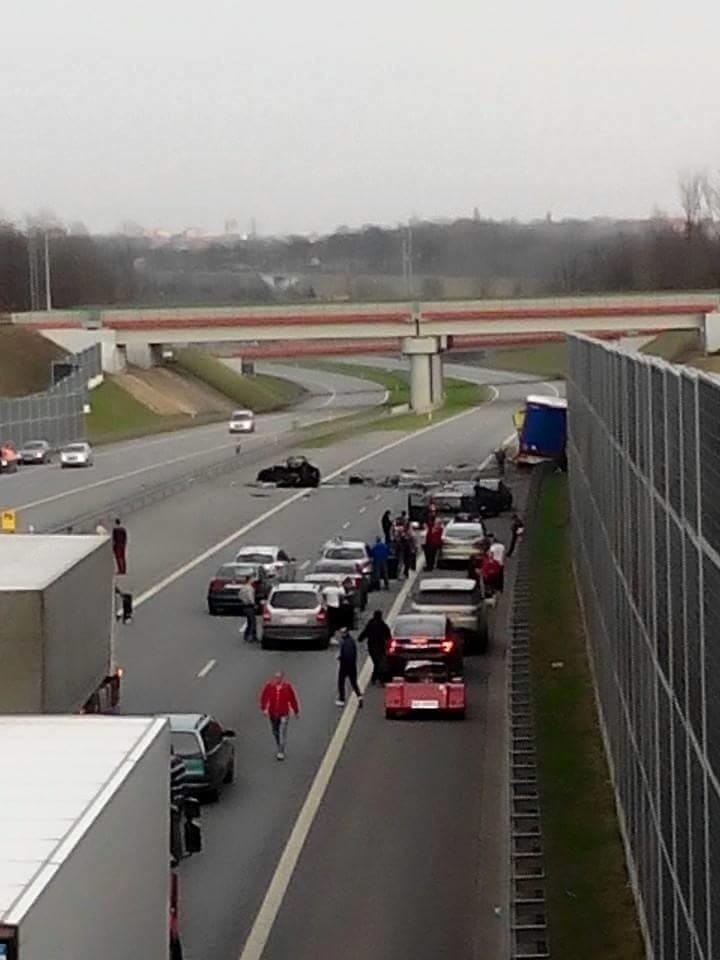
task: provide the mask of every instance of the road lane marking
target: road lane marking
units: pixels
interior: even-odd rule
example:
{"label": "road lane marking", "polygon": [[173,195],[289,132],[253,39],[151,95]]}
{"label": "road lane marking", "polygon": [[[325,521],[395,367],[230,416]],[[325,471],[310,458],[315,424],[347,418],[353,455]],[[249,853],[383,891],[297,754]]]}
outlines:
{"label": "road lane marking", "polygon": [[308,559],[307,559],[300,564],[299,569],[301,571],[305,570],[310,564],[312,562]]}
{"label": "road lane marking", "polygon": [[[270,508],[190,560],[140,595],[134,602],[134,607],[137,608],[160,593],[188,573],[267,520],[283,511],[292,504],[307,496],[309,491],[303,489]],[[473,407],[456,415],[389,442],[345,464],[328,475],[325,480],[331,480],[367,461],[412,440],[447,426],[471,415],[477,415],[477,408]],[[381,494],[377,494],[375,500],[381,499]]]}
{"label": "road lane marking", "polygon": [[553,383],[549,382],[543,382],[542,386],[548,387],[550,391],[555,395],[553,396],[559,397],[560,393],[557,387]]}
{"label": "road lane marking", "polygon": [[[319,810],[333,773],[349,735],[358,710],[357,699],[352,696],[343,710],[333,735],[320,764],[273,875],[260,908],[238,960],[261,960],[268,940],[311,828]],[[423,557],[419,557],[417,570],[411,573],[396,597],[386,618],[389,625],[393,624],[424,564]],[[358,680],[359,688],[364,693],[369,683],[372,672],[372,660],[366,656]]]}
{"label": "road lane marking", "polygon": [[358,512],[361,514],[365,512],[366,512],[367,508],[366,506],[361,506]]}
{"label": "road lane marking", "polygon": [[217,662],[216,659],[210,659],[200,671],[197,675],[198,678],[204,678],[215,666]]}
{"label": "road lane marking", "polygon": [[350,522],[348,521],[343,524],[342,529],[346,529],[350,526]]}

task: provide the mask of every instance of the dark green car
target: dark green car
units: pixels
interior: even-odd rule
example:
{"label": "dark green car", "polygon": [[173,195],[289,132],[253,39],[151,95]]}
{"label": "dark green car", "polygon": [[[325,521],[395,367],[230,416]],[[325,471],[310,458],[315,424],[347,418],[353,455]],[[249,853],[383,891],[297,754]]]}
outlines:
{"label": "dark green car", "polygon": [[234,781],[235,765],[234,731],[226,729],[212,716],[204,714],[172,714],[167,717],[170,723],[172,748],[185,762],[187,777],[188,793],[199,794],[213,800],[217,799],[224,785],[229,785]]}

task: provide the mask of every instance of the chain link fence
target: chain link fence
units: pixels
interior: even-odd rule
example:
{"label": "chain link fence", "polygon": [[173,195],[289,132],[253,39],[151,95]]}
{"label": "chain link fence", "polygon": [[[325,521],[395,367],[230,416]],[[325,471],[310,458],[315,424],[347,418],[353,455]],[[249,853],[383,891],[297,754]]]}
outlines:
{"label": "chain link fence", "polygon": [[658,960],[709,960],[720,956],[720,379],[575,335],[570,338],[569,397],[569,462],[575,565],[587,623],[600,717],[613,778],[630,871],[650,955]]}
{"label": "chain link fence", "polygon": [[85,435],[84,410],[88,401],[89,383],[102,375],[101,346],[96,344],[71,356],[57,368],[59,373],[65,374],[45,391],[24,397],[0,398],[0,441],[9,441],[19,446],[29,440],[44,439],[56,448],[74,440],[82,439]]}

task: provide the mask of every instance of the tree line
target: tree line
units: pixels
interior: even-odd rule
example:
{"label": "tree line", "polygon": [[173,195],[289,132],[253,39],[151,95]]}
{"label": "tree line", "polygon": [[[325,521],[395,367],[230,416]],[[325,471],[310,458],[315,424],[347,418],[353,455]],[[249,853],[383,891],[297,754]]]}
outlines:
{"label": "tree line", "polygon": [[[53,226],[48,240],[53,308],[151,304],[253,302],[317,297],[314,278],[331,275],[399,278],[410,269],[419,279],[417,294],[426,298],[443,296],[452,278],[472,278],[475,296],[493,296],[498,279],[505,281],[504,291],[516,294],[567,294],[720,288],[720,182],[698,172],[680,179],[680,197],[684,217],[675,219],[659,214],[645,221],[580,220],[521,222],[484,220],[478,215],[448,223],[422,222],[391,228],[369,225],[355,231],[343,227],[324,237],[225,237],[192,242],[180,237],[162,243],[142,237],[90,236],[86,231]],[[0,311],[20,311],[45,306],[44,230],[33,227],[24,230],[0,221]],[[275,285],[267,280],[291,275],[298,284]],[[367,298],[372,298],[380,287],[367,286]]]}

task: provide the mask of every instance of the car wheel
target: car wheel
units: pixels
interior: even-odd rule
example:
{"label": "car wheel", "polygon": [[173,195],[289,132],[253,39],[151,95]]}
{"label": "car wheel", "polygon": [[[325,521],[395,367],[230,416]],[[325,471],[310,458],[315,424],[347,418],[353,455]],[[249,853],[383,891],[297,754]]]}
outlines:
{"label": "car wheel", "polygon": [[218,802],[220,796],[220,792],[218,788],[210,788],[206,791],[205,795],[207,802],[214,803]]}
{"label": "car wheel", "polygon": [[479,634],[475,645],[474,645],[478,652],[482,654],[487,653],[489,645],[489,632],[487,623]]}
{"label": "car wheel", "polygon": [[223,779],[223,784],[230,784],[234,783],[235,775],[234,756],[230,763]]}
{"label": "car wheel", "polygon": [[464,708],[460,710],[453,711],[452,716],[453,720],[457,722],[465,720],[466,716],[466,712]]}
{"label": "car wheel", "polygon": [[209,602],[208,605],[208,611],[211,616],[215,616],[218,614],[218,610],[217,606],[213,603]]}
{"label": "car wheel", "polygon": [[397,711],[390,708],[385,708],[385,715],[386,719],[397,719]]}
{"label": "car wheel", "polygon": [[265,650],[269,650],[273,649],[272,643],[263,636],[261,640],[261,649]]}

